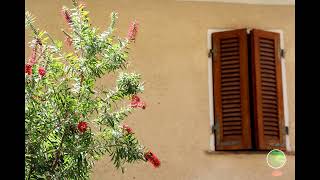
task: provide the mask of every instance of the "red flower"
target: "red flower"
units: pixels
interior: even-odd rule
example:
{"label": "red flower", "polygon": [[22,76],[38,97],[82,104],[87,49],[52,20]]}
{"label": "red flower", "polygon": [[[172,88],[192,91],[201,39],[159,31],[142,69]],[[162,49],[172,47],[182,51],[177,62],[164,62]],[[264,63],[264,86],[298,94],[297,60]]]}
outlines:
{"label": "red flower", "polygon": [[69,25],[72,23],[71,13],[67,8],[63,7],[62,10],[62,14],[64,17],[66,21]]}
{"label": "red flower", "polygon": [[84,132],[87,130],[87,122],[82,121],[78,123],[78,127],[77,125],[79,131],[83,133]]}
{"label": "red flower", "polygon": [[72,44],[72,39],[68,36],[66,36],[65,41],[66,44],[70,47]]}
{"label": "red flower", "polygon": [[46,71],[43,67],[39,67],[38,72],[41,77],[43,77],[46,73]]}
{"label": "red flower", "polygon": [[146,106],[145,102],[142,102],[142,101],[138,103],[138,107],[142,108],[143,109],[147,108],[146,107]]}
{"label": "red flower", "polygon": [[123,125],[122,129],[123,128],[126,132],[127,130],[127,133],[130,133],[128,134],[132,133],[132,128],[131,128],[127,125]]}
{"label": "red flower", "polygon": [[131,107],[136,108],[138,107],[144,109],[146,108],[146,105],[144,101],[143,103],[137,95],[133,95],[132,98],[131,103]]}
{"label": "red flower", "polygon": [[137,36],[138,28],[138,23],[136,21],[132,21],[134,22],[130,22],[132,23],[130,24],[127,36],[127,39],[131,40],[135,40],[136,36]]}
{"label": "red flower", "polygon": [[133,95],[132,98],[131,103],[131,107],[135,108],[138,107],[139,101],[140,103],[140,99],[137,95]]}
{"label": "red flower", "polygon": [[29,74],[27,75],[32,75],[32,65],[29,63],[28,62],[25,66],[25,73]]}
{"label": "red flower", "polygon": [[155,168],[158,168],[161,164],[160,160],[157,158],[157,156],[150,151],[148,151],[148,152],[144,154],[145,159],[151,163]]}

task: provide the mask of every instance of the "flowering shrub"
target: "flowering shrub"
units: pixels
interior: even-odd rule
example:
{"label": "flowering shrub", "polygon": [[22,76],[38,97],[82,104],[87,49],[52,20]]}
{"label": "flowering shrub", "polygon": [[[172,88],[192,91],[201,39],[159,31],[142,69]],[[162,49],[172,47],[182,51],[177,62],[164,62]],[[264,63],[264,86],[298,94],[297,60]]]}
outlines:
{"label": "flowering shrub", "polygon": [[[69,32],[62,30],[66,37],[66,45],[72,48],[74,52],[64,52],[62,42],[54,39],[45,31],[38,30],[33,23],[35,19],[30,13],[26,12],[25,26],[32,31],[33,40],[29,43],[32,50],[31,55],[27,60],[25,66],[25,171],[26,179],[88,179],[94,162],[106,154],[110,156],[115,167],[124,170],[124,164],[139,161],[149,161],[157,168],[161,163],[151,151],[147,152],[134,136],[133,130],[128,125],[121,125],[123,120],[135,108],[145,109],[145,103],[136,95],[143,92],[144,88],[139,74],[120,72],[127,68],[128,47],[137,36],[137,24],[135,20],[130,26],[128,35],[125,39],[117,38],[113,35],[117,14],[113,12],[111,16],[111,22],[108,28],[100,34],[90,23],[85,5],[73,1],[73,8],[69,9],[65,7],[62,8],[62,14],[69,28]],[[114,89],[100,90],[95,87],[96,80],[106,74],[117,71],[119,75]],[[125,99],[131,100],[121,107],[116,104]]]}

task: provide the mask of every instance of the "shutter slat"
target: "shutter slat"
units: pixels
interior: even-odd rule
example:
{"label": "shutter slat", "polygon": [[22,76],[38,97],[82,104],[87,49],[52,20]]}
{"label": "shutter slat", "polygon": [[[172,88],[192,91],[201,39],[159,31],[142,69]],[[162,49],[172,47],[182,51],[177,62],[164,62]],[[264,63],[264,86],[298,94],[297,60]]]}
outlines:
{"label": "shutter slat", "polygon": [[264,81],[262,81],[262,86],[272,87],[276,87],[277,86],[273,83],[271,83]]}
{"label": "shutter slat", "polygon": [[268,53],[274,53],[274,49],[273,48],[269,48],[261,46],[260,45],[260,50],[263,52],[268,52],[266,53],[270,52]]}
{"label": "shutter slat", "polygon": [[269,126],[278,127],[278,123],[277,122],[267,121],[265,119],[264,124],[265,126]]}
{"label": "shutter slat", "polygon": [[239,61],[237,59],[239,58],[233,58],[233,60],[227,61],[221,61],[221,65],[225,65],[234,64],[239,64]]}
{"label": "shutter slat", "polygon": [[240,113],[241,112],[240,108],[223,108],[222,112],[225,113],[235,112],[239,112]]}
{"label": "shutter slat", "polygon": [[238,52],[239,50],[237,46],[236,47],[222,48],[221,51],[222,53],[231,52],[236,52],[234,51]]}
{"label": "shutter slat", "polygon": [[264,78],[274,78],[275,80],[276,76],[272,74],[262,73],[261,72],[261,77]]}
{"label": "shutter slat", "polygon": [[238,86],[239,88],[240,84],[240,82],[238,79],[237,81],[229,82],[222,82],[222,87],[234,86]]}
{"label": "shutter slat", "polygon": [[263,117],[265,123],[266,122],[273,122],[278,124],[278,120],[277,117]]}
{"label": "shutter slat", "polygon": [[240,68],[240,65],[238,64],[233,64],[231,65],[227,65],[220,67],[224,70],[229,69],[234,69],[237,68],[235,69]]}
{"label": "shutter slat", "polygon": [[264,132],[265,135],[271,135],[278,136],[278,133],[274,131],[270,131],[266,130]]}
{"label": "shutter slat", "polygon": [[224,96],[233,95],[235,95],[240,93],[240,91],[233,91],[235,90],[229,91],[226,90],[220,93]]}
{"label": "shutter slat", "polygon": [[240,69],[236,68],[232,69],[223,69],[222,67],[223,71],[222,74],[228,74],[236,72],[240,72]]}
{"label": "shutter slat", "polygon": [[232,130],[239,130],[241,133],[240,129],[241,131],[241,126],[233,125],[235,126],[223,126],[223,130],[225,131]]}
{"label": "shutter slat", "polygon": [[241,107],[240,104],[222,104],[222,107],[225,108],[240,108]]}
{"label": "shutter slat", "polygon": [[221,55],[222,58],[227,57],[233,56],[231,57],[236,56],[240,55],[239,54],[239,52],[233,52],[235,51],[231,52],[227,52],[223,53],[222,57]]}
{"label": "shutter slat", "polygon": [[277,109],[277,105],[275,104],[264,103],[264,107],[272,109]]}
{"label": "shutter slat", "polygon": [[[261,37],[260,40],[261,44],[263,44],[274,45],[274,41],[271,39]],[[274,47],[275,46],[271,47],[274,48]]]}
{"label": "shutter slat", "polygon": [[222,43],[221,48],[230,48],[237,47],[238,49],[239,45],[236,41],[235,43],[223,44]]}
{"label": "shutter slat", "polygon": [[271,83],[273,84],[277,81],[273,78],[268,78],[262,77],[262,81],[265,82]]}
{"label": "shutter slat", "polygon": [[239,112],[235,112],[237,113],[225,113],[224,112],[223,117],[227,118],[225,117],[241,117],[241,113]]}
{"label": "shutter slat", "polygon": [[224,127],[233,126],[241,126],[241,119],[238,121],[234,121],[224,122]]}
{"label": "shutter slat", "polygon": [[[238,86],[224,86],[220,89],[222,89],[222,91],[229,91],[236,90],[240,90],[240,87]],[[240,92],[235,92],[238,93]]]}
{"label": "shutter slat", "polygon": [[238,136],[242,135],[242,134],[241,130],[233,130],[229,131],[223,131],[223,135],[238,135]]}
{"label": "shutter slat", "polygon": [[221,78],[230,78],[239,77],[240,75],[240,73],[230,73],[228,74],[221,74]]}
{"label": "shutter slat", "polygon": [[229,82],[240,82],[240,78],[236,77],[234,78],[226,78],[221,80],[222,83]]}
{"label": "shutter slat", "polygon": [[235,63],[239,64],[239,56],[227,56],[225,57],[221,57],[221,61],[224,62],[230,62],[231,61]]}
{"label": "shutter slat", "polygon": [[251,40],[252,54],[251,61],[252,83],[254,102],[253,101],[255,131],[255,141],[259,150],[270,150],[276,148],[285,150],[285,135],[282,129],[284,129],[284,124],[283,101],[282,89],[281,66],[280,57],[278,53],[280,50],[280,35],[276,33],[253,29],[251,33]]}
{"label": "shutter slat", "polygon": [[269,62],[273,62],[276,60],[274,58],[266,56],[262,56],[260,57],[261,61]]}
{"label": "shutter slat", "polygon": [[262,52],[260,52],[260,55],[268,58],[274,58],[274,53]]}
{"label": "shutter slat", "polygon": [[264,112],[263,115],[263,117],[269,117],[274,118],[278,118],[278,115],[273,113],[268,112]]}
{"label": "shutter slat", "polygon": [[237,43],[238,45],[239,42],[237,37],[232,37],[234,38],[228,38],[221,41],[221,44],[222,46],[226,44]]}
{"label": "shutter slat", "polygon": [[275,67],[274,66],[261,64],[261,68],[274,71],[275,69]]}
{"label": "shutter slat", "polygon": [[277,99],[277,97],[275,97],[277,94],[276,92],[267,90],[263,90],[264,89],[266,88],[263,88],[262,90],[262,95],[264,96],[273,97],[275,99]]}
{"label": "shutter slat", "polygon": [[262,60],[260,61],[261,65],[268,65],[275,66],[275,62],[273,61],[266,61]]}
{"label": "shutter slat", "polygon": [[263,112],[268,113],[277,113],[277,110],[269,108],[264,106],[263,108]]}
{"label": "shutter slat", "polygon": [[277,126],[271,126],[264,124],[264,130],[273,131],[277,133],[278,129],[279,130]]}
{"label": "shutter slat", "polygon": [[252,148],[250,124],[249,99],[248,70],[247,39],[246,29],[242,29],[240,30],[229,31],[214,33],[212,34],[213,46],[215,50],[213,65],[213,75],[214,105],[215,123],[218,127],[215,132],[215,136],[216,150],[242,150]]}
{"label": "shutter slat", "polygon": [[277,98],[278,97],[275,97],[271,95],[272,96],[265,94],[264,93],[262,98],[266,100],[275,100],[272,102],[276,103],[278,102],[276,102]]}
{"label": "shutter slat", "polygon": [[240,95],[232,95],[230,96],[226,96],[222,97],[222,101],[223,99],[222,103],[239,103],[240,101]]}
{"label": "shutter slat", "polygon": [[260,46],[262,48],[272,48],[275,46],[273,44],[261,43]]}

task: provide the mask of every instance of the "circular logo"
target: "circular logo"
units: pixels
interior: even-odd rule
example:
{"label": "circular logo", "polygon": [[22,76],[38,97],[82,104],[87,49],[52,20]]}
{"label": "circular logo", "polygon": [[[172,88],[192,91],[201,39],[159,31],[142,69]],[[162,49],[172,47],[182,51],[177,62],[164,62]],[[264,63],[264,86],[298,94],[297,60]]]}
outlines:
{"label": "circular logo", "polygon": [[278,169],[284,166],[287,160],[284,152],[280,150],[276,149],[274,149],[270,151],[267,156],[266,161],[267,159],[267,163],[271,168],[275,169]]}

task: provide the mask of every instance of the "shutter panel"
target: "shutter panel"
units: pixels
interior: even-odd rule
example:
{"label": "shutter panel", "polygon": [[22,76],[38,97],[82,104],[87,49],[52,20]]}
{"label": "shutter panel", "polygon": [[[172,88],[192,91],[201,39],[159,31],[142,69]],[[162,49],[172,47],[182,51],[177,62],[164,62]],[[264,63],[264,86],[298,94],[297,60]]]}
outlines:
{"label": "shutter panel", "polygon": [[212,38],[213,42],[212,46],[214,50],[213,59],[213,76],[214,104],[215,134],[216,150],[243,150],[252,148],[251,137],[250,119],[249,98],[248,71],[248,60],[247,37],[246,29],[237,30],[213,33]]}
{"label": "shutter panel", "polygon": [[262,150],[278,149],[285,150],[285,128],[284,123],[283,100],[282,87],[280,45],[280,35],[276,33],[253,29],[251,32],[251,44],[252,52],[251,54],[252,72],[254,107],[255,140],[257,147],[257,149]]}

